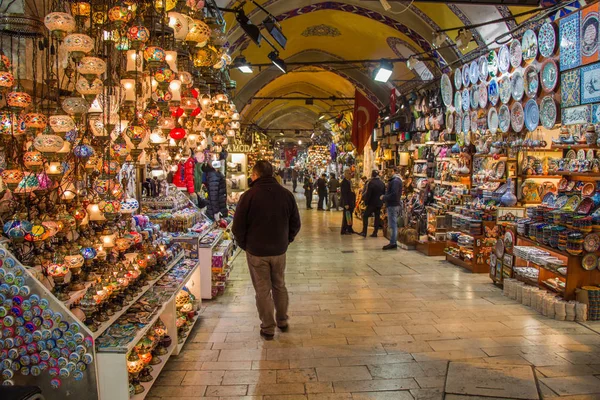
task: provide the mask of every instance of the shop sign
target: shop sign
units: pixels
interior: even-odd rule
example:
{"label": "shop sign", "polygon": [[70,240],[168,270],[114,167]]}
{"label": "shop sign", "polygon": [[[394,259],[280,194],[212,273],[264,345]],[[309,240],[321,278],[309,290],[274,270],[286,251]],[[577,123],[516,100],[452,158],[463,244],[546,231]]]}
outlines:
{"label": "shop sign", "polygon": [[254,151],[254,145],[245,143],[243,141],[235,140],[234,142],[230,142],[228,146],[228,151],[231,153],[249,153]]}

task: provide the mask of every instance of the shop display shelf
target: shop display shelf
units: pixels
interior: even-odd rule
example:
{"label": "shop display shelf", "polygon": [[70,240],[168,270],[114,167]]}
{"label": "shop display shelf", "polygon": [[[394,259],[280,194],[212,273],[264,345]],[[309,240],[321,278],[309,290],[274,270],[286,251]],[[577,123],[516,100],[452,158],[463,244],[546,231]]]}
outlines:
{"label": "shop display shelf", "polygon": [[427,174],[413,174],[414,177],[418,177],[427,178]]}
{"label": "shop display shelf", "polygon": [[551,146],[551,150],[556,149],[560,150],[565,149],[569,150],[572,149],[600,149],[600,147],[596,145],[580,144],[552,144]]}
{"label": "shop display shelf", "polygon": [[445,255],[444,250],[446,246],[446,241],[442,241],[428,240],[430,241],[424,242],[417,241],[416,246],[416,250],[425,255],[430,256],[441,256]]}
{"label": "shop display shelf", "polygon": [[159,275],[159,277],[149,282],[144,286],[142,291],[130,302],[129,306],[125,307],[120,311],[115,313],[109,320],[101,324],[96,332],[93,332],[93,338],[96,339],[103,333],[124,314],[126,313],[130,306],[134,304],[151,288],[167,273],[180,261],[183,259],[184,253],[183,251],[178,254],[175,258],[167,267],[167,269]]}
{"label": "shop display shelf", "polygon": [[75,305],[83,298],[89,287],[90,287],[97,282],[94,281],[90,281],[92,282],[86,282],[85,285],[84,289],[77,291],[71,292],[70,297],[68,300],[64,301],[65,307],[69,308]]}
{"label": "shop display shelf", "polygon": [[560,179],[563,177],[560,175],[519,175],[519,178],[528,179],[533,179],[537,178],[542,179],[542,178],[547,179]]}
{"label": "shop display shelf", "polygon": [[550,252],[561,255],[565,257],[570,257],[581,258],[581,256],[572,255],[565,251],[546,245],[539,243],[536,241],[534,241],[527,237],[525,237],[521,235],[517,235],[517,238],[522,241],[527,245],[529,245],[541,248]]}
{"label": "shop display shelf", "polygon": [[153,380],[149,382],[140,382],[144,388],[144,392],[135,395],[129,398],[132,400],[142,400],[146,398],[159,375],[164,368],[177,346],[174,342],[168,349],[168,353],[164,355],[160,356],[162,360],[160,364],[154,365],[152,366],[153,370],[150,374],[153,378]]}
{"label": "shop display shelf", "polygon": [[200,316],[199,312],[194,318],[192,322],[189,330],[187,335],[183,340],[181,343],[177,343],[176,346],[176,350],[175,355],[178,355],[189,338],[190,334],[196,323],[200,317]]}

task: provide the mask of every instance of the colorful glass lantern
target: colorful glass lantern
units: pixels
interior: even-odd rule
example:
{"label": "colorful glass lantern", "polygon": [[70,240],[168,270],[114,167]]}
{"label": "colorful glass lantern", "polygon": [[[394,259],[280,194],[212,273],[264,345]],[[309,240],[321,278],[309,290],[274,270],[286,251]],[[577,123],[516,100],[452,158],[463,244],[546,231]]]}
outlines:
{"label": "colorful glass lantern", "polygon": [[84,220],[87,215],[87,212],[84,207],[80,206],[77,206],[73,212],[73,215],[78,224],[79,224]]}
{"label": "colorful glass lantern", "polygon": [[54,183],[47,174],[43,171],[37,175],[37,177],[39,185],[39,189],[41,190],[45,190],[50,189],[54,187]]}
{"label": "colorful glass lantern", "polygon": [[26,128],[33,129],[44,129],[47,125],[48,121],[46,115],[39,113],[29,113],[24,116],[24,123]]}
{"label": "colorful glass lantern", "polygon": [[181,41],[185,40],[189,30],[189,22],[190,18],[189,17],[177,12],[169,12],[168,15],[169,20],[168,24],[174,31],[174,36],[177,41]]}
{"label": "colorful glass lantern", "polygon": [[213,142],[218,145],[221,145],[225,139],[226,138],[222,135],[221,135],[218,134],[213,136]]}
{"label": "colorful glass lantern", "polygon": [[89,107],[89,103],[82,97],[71,96],[64,99],[62,103],[62,107],[65,112],[70,115],[76,116],[80,116],[84,114],[88,111]]}
{"label": "colorful glass lantern", "polygon": [[101,212],[108,218],[107,214],[114,214],[119,213],[121,208],[121,204],[118,200],[112,199],[105,199],[107,200],[102,200],[98,205],[100,209]]}
{"label": "colorful glass lantern", "polygon": [[169,67],[163,66],[165,67],[160,67],[155,70],[153,76],[159,86],[163,87],[168,87],[169,83],[175,79],[175,73]]}
{"label": "colorful glass lantern", "polygon": [[143,126],[138,122],[136,125],[134,120],[134,122],[126,128],[125,134],[131,141],[136,147],[149,135],[149,131],[147,127]]}
{"label": "colorful glass lantern", "polygon": [[78,2],[73,2],[70,6],[72,15],[76,17],[84,17],[86,18],[90,16],[91,12],[91,6],[89,2],[85,1],[82,1]]}
{"label": "colorful glass lantern", "polygon": [[74,121],[71,116],[65,115],[54,115],[49,117],[49,124],[52,130],[56,133],[65,133],[75,129],[76,126]]}
{"label": "colorful glass lantern", "polygon": [[165,51],[161,48],[157,46],[149,46],[144,50],[143,55],[144,59],[149,66],[155,68],[159,66],[165,62],[166,55]]}
{"label": "colorful glass lantern", "polygon": [[181,140],[186,137],[186,131],[185,129],[180,127],[178,127],[171,129],[171,131],[169,132],[169,136],[176,141]]}
{"label": "colorful glass lantern", "polygon": [[139,209],[139,202],[134,198],[127,198],[127,199],[121,202],[121,212],[125,214],[132,214]]}
{"label": "colorful glass lantern", "polygon": [[25,109],[29,107],[32,103],[32,99],[30,95],[23,90],[19,83],[17,85],[14,91],[9,92],[6,96],[7,103],[10,108],[16,111],[20,111]]}
{"label": "colorful glass lantern", "polygon": [[44,159],[40,151],[27,151],[23,156],[24,165],[29,169],[36,172],[40,171],[43,165]]}
{"label": "colorful glass lantern", "polygon": [[36,137],[33,141],[33,145],[35,149],[47,156],[51,156],[60,151],[63,147],[65,142],[62,138],[57,135],[53,135],[41,134]]}
{"label": "colorful glass lantern", "polygon": [[85,247],[80,250],[80,254],[83,256],[84,260],[91,260],[95,258],[97,254],[96,250],[92,247]]}
{"label": "colorful glass lantern", "polygon": [[185,111],[189,113],[199,107],[199,103],[198,100],[192,97],[183,97],[181,100],[180,107]]}
{"label": "colorful glass lantern", "polygon": [[64,264],[60,263],[51,263],[47,268],[48,275],[49,275],[53,277],[64,277],[68,273],[68,269]]}
{"label": "colorful glass lantern", "polygon": [[84,259],[82,255],[78,253],[76,254],[70,255],[66,255],[64,258],[64,265],[68,268],[78,268],[84,265]]}
{"label": "colorful glass lantern", "polygon": [[52,176],[52,177],[57,176],[63,173],[63,171],[61,163],[59,162],[54,161],[49,163],[45,171],[47,175]]}
{"label": "colorful glass lantern", "polygon": [[6,169],[0,174],[3,181],[9,189],[13,190],[17,188],[18,184],[20,183],[24,176],[23,172],[19,169],[13,168],[9,168],[11,169]]}
{"label": "colorful glass lantern", "polygon": [[107,67],[105,61],[97,57],[86,56],[81,59],[77,66],[77,71],[87,79],[93,79],[97,77],[105,72]]}
{"label": "colorful glass lantern", "polygon": [[211,33],[210,27],[202,21],[198,19],[194,19],[188,22],[188,32],[186,36],[185,41],[191,44],[192,47],[197,46],[201,47],[205,45],[210,37]]}
{"label": "colorful glass lantern", "polygon": [[139,24],[140,25],[135,25],[130,27],[127,31],[127,37],[131,44],[131,48],[138,50],[142,48],[144,44],[148,41],[150,37],[150,33],[148,29],[143,25]]}
{"label": "colorful glass lantern", "polygon": [[49,231],[38,221],[37,223],[33,223],[31,232],[25,235],[24,240],[31,242],[39,242],[47,239],[51,236]]}
{"label": "colorful glass lantern", "polygon": [[155,102],[151,101],[146,108],[143,113],[142,117],[146,123],[151,129],[157,126],[160,118],[161,118],[162,114],[161,110],[160,110]]}
{"label": "colorful glass lantern", "polygon": [[177,63],[178,55],[177,51],[165,51],[166,55],[165,60],[171,70],[172,70],[176,73],[178,72],[178,68]]}
{"label": "colorful glass lantern", "polygon": [[[182,85],[186,87],[191,87],[189,86],[193,85],[193,77],[190,72],[185,71],[183,71],[179,73],[179,80],[181,81]],[[195,95],[197,96],[197,91]]]}
{"label": "colorful glass lantern", "polygon": [[87,206],[87,211],[89,216],[89,220],[92,221],[101,221],[105,220],[104,216],[103,215],[100,211],[98,204],[92,203]]}
{"label": "colorful glass lantern", "polygon": [[28,221],[24,220],[17,219],[13,219],[6,222],[3,227],[4,233],[6,236],[14,240],[23,240],[26,234],[30,233],[33,227],[32,223]]}
{"label": "colorful glass lantern", "polygon": [[0,92],[5,92],[11,88],[14,84],[14,77],[12,73],[8,71],[0,71]]}
{"label": "colorful glass lantern", "polygon": [[17,193],[29,193],[36,190],[40,189],[39,181],[36,174],[32,173],[27,173],[19,183],[17,187],[14,191]]}
{"label": "colorful glass lantern", "polygon": [[103,167],[102,169],[105,174],[114,175],[118,174],[119,173],[121,168],[119,163],[117,161],[111,160],[112,161],[105,160],[103,163]]}
{"label": "colorful glass lantern", "polygon": [[116,28],[120,28],[126,24],[133,19],[133,13],[129,7],[123,4],[117,5],[111,8],[108,12],[108,18]]}
{"label": "colorful glass lantern", "polygon": [[86,160],[94,154],[94,150],[90,145],[86,144],[80,144],[76,146],[75,146],[73,150],[74,155],[78,158],[85,160]]}
{"label": "colorful glass lantern", "polygon": [[205,0],[186,0],[186,5],[190,8],[197,11],[203,9],[205,5]]}
{"label": "colorful glass lantern", "polygon": [[74,31],[76,27],[75,19],[71,15],[67,13],[61,12],[50,12],[44,19],[44,24],[54,38],[61,40],[68,34]]}
{"label": "colorful glass lantern", "polygon": [[77,61],[81,60],[84,56],[93,50],[94,46],[94,42],[92,38],[87,35],[79,33],[73,33],[65,37],[63,45],[66,51],[70,52],[73,59]]}
{"label": "colorful glass lantern", "polygon": [[164,9],[164,11],[169,11],[173,9],[174,9],[177,4],[177,0],[154,0],[154,3],[156,10],[161,11]]}
{"label": "colorful glass lantern", "polygon": [[90,82],[88,79],[82,78],[76,82],[76,88],[77,92],[84,96],[87,101],[91,103],[95,99],[98,94],[102,93],[103,86],[103,82],[97,78]]}
{"label": "colorful glass lantern", "polygon": [[166,89],[157,88],[152,94],[152,98],[162,110],[165,110],[169,108],[169,103],[172,99],[172,95],[170,91]]}

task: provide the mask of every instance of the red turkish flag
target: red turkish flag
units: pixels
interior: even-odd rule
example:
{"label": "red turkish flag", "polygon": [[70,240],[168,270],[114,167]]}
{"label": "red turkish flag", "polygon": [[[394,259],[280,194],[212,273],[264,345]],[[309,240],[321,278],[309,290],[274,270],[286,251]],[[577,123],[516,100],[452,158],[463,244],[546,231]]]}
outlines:
{"label": "red turkish flag", "polygon": [[355,145],[358,154],[362,154],[365,146],[368,143],[371,136],[378,117],[378,109],[369,99],[357,90],[356,89],[355,94],[354,112],[351,141]]}

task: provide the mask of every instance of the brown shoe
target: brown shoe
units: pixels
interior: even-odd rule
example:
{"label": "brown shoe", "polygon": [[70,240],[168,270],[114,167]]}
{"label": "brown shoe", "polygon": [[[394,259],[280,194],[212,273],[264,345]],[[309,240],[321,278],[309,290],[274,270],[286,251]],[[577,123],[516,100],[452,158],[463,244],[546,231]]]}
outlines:
{"label": "brown shoe", "polygon": [[286,326],[278,326],[278,329],[282,332],[287,332],[289,328],[289,325],[284,325]]}
{"label": "brown shoe", "polygon": [[261,330],[260,332],[260,336],[262,336],[265,340],[269,341],[274,339],[274,334],[269,334]]}

